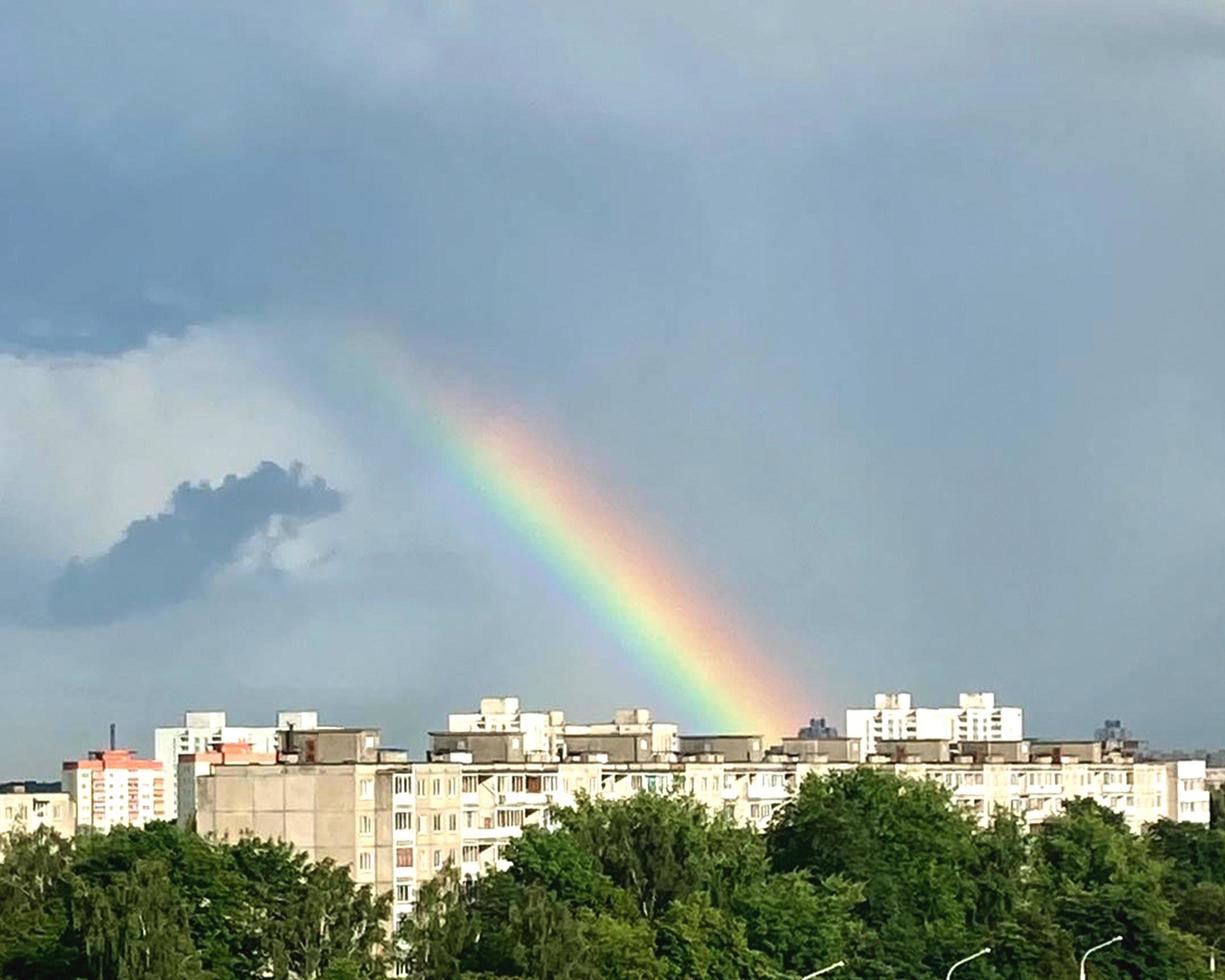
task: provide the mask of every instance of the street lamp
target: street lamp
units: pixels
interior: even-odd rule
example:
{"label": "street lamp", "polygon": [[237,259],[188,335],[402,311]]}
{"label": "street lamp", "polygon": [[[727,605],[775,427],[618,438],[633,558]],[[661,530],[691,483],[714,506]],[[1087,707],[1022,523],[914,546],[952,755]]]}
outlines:
{"label": "street lamp", "polygon": [[1119,942],[1123,940],[1123,935],[1118,935],[1108,940],[1090,948],[1081,956],[1080,963],[1079,980],[1086,980],[1086,961],[1091,954]]}
{"label": "street lamp", "polygon": [[812,978],[818,977],[844,967],[846,965],[844,960],[840,960],[832,964],[802,977],[801,980],[812,980]]}
{"label": "street lamp", "polygon": [[978,951],[954,963],[947,971],[945,980],[951,980],[954,971],[959,967],[973,960],[990,953],[991,947],[984,947]]}

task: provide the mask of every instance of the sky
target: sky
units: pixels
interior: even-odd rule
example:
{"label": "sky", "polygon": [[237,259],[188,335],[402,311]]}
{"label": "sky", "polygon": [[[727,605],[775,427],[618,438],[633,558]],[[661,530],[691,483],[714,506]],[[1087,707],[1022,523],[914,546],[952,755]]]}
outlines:
{"label": "sky", "polygon": [[386,742],[422,748],[421,734],[491,693],[592,720],[639,703],[688,727],[716,723],[602,621],[407,416],[429,409],[373,397],[380,369],[354,362],[355,338],[375,330],[439,383],[536,436],[591,491],[681,570],[684,588],[742,625],[765,669],[832,721],[879,690],[909,690],[925,704],[984,688],[1025,709],[1029,735],[1084,736],[1109,716],[1162,746],[1225,745],[1225,289],[1220,243],[1225,207],[1225,8],[1214,2],[876,2],[476,3],[5,3],[0,66],[0,778],[44,777],[105,740],[109,721],[138,749],[189,708],[225,708],[236,723],[270,724],[276,709],[318,707],[325,722],[382,725]]}

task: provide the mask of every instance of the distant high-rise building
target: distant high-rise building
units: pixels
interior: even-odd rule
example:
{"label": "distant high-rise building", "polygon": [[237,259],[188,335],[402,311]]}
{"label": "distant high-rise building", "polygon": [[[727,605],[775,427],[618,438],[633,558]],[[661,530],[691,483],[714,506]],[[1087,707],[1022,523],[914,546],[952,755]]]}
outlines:
{"label": "distant high-rise building", "polygon": [[846,712],[846,737],[859,739],[864,759],[874,753],[878,741],[920,740],[958,742],[1001,742],[1020,741],[1023,736],[1023,713],[1021,707],[998,706],[992,692],[962,692],[957,707],[926,708],[914,706],[909,692],[876,693],[873,708],[848,708]]}
{"label": "distant high-rise building", "polygon": [[800,739],[834,739],[839,738],[838,729],[834,726],[827,725],[825,717],[810,719],[808,725],[798,730],[796,737]]}
{"label": "distant high-rise building", "polygon": [[121,825],[140,827],[149,822],[166,819],[166,788],[171,779],[161,761],[137,758],[130,749],[107,749],[89,752],[88,758],[63,762],[63,790],[76,806],[76,828],[89,827],[103,833]]}

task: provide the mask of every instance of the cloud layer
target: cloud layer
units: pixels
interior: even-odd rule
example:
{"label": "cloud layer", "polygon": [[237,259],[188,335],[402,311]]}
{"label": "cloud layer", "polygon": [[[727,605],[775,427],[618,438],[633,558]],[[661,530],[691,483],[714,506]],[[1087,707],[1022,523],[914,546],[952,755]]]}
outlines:
{"label": "cloud layer", "polygon": [[344,498],[321,477],[305,478],[302,465],[296,462],[287,469],[267,460],[246,476],[227,475],[219,485],[183,483],[175,489],[164,513],[132,522],[120,540],[99,557],[72,561],[51,586],[50,611],[54,623],[77,626],[105,624],[131,614],[175,604],[201,592],[215,574],[239,558],[242,548],[254,535],[268,532],[279,517],[276,534],[291,536],[297,526],[337,512]]}
{"label": "cloud layer", "polygon": [[[0,747],[0,776],[47,775],[114,703],[137,734],[204,700],[260,719],[288,694],[406,738],[493,689],[595,715],[634,701],[678,712],[678,685],[647,676],[440,459],[345,366],[348,326],[373,321],[494,410],[559,434],[557,453],[693,574],[697,589],[744,615],[777,667],[813,693],[815,715],[899,686],[930,702],[983,686],[1025,706],[1034,733],[1085,734],[1109,714],[1156,741],[1218,741],[1225,564],[1225,284],[1218,255],[1225,198],[1225,8],[1208,0],[1020,0],[822,5],[798,0],[518,4],[339,2],[306,10],[287,2],[179,5],[136,0],[106,7],[16,4],[0,37],[0,201],[0,647],[8,656],[12,734]],[[71,555],[103,555],[136,516],[158,512],[170,487],[252,470],[260,460],[304,460],[347,495],[344,509],[285,538],[273,520],[194,598],[101,625],[26,629]],[[222,657],[203,690],[199,662]]]}

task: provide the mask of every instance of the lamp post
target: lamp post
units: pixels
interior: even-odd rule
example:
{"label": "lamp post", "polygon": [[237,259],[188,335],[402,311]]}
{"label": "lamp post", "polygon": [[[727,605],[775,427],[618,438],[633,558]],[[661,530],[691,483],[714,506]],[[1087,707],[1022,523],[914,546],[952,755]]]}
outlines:
{"label": "lamp post", "polygon": [[1086,980],[1086,961],[1091,954],[1114,944],[1122,941],[1123,935],[1117,935],[1108,940],[1090,948],[1083,954],[1080,960],[1079,980]]}
{"label": "lamp post", "polygon": [[990,953],[991,947],[984,947],[978,951],[954,963],[947,971],[945,980],[951,980],[954,972],[957,968],[973,960]]}
{"label": "lamp post", "polygon": [[818,977],[839,969],[846,965],[844,960],[840,960],[832,964],[802,977],[801,980],[812,980],[812,978]]}

